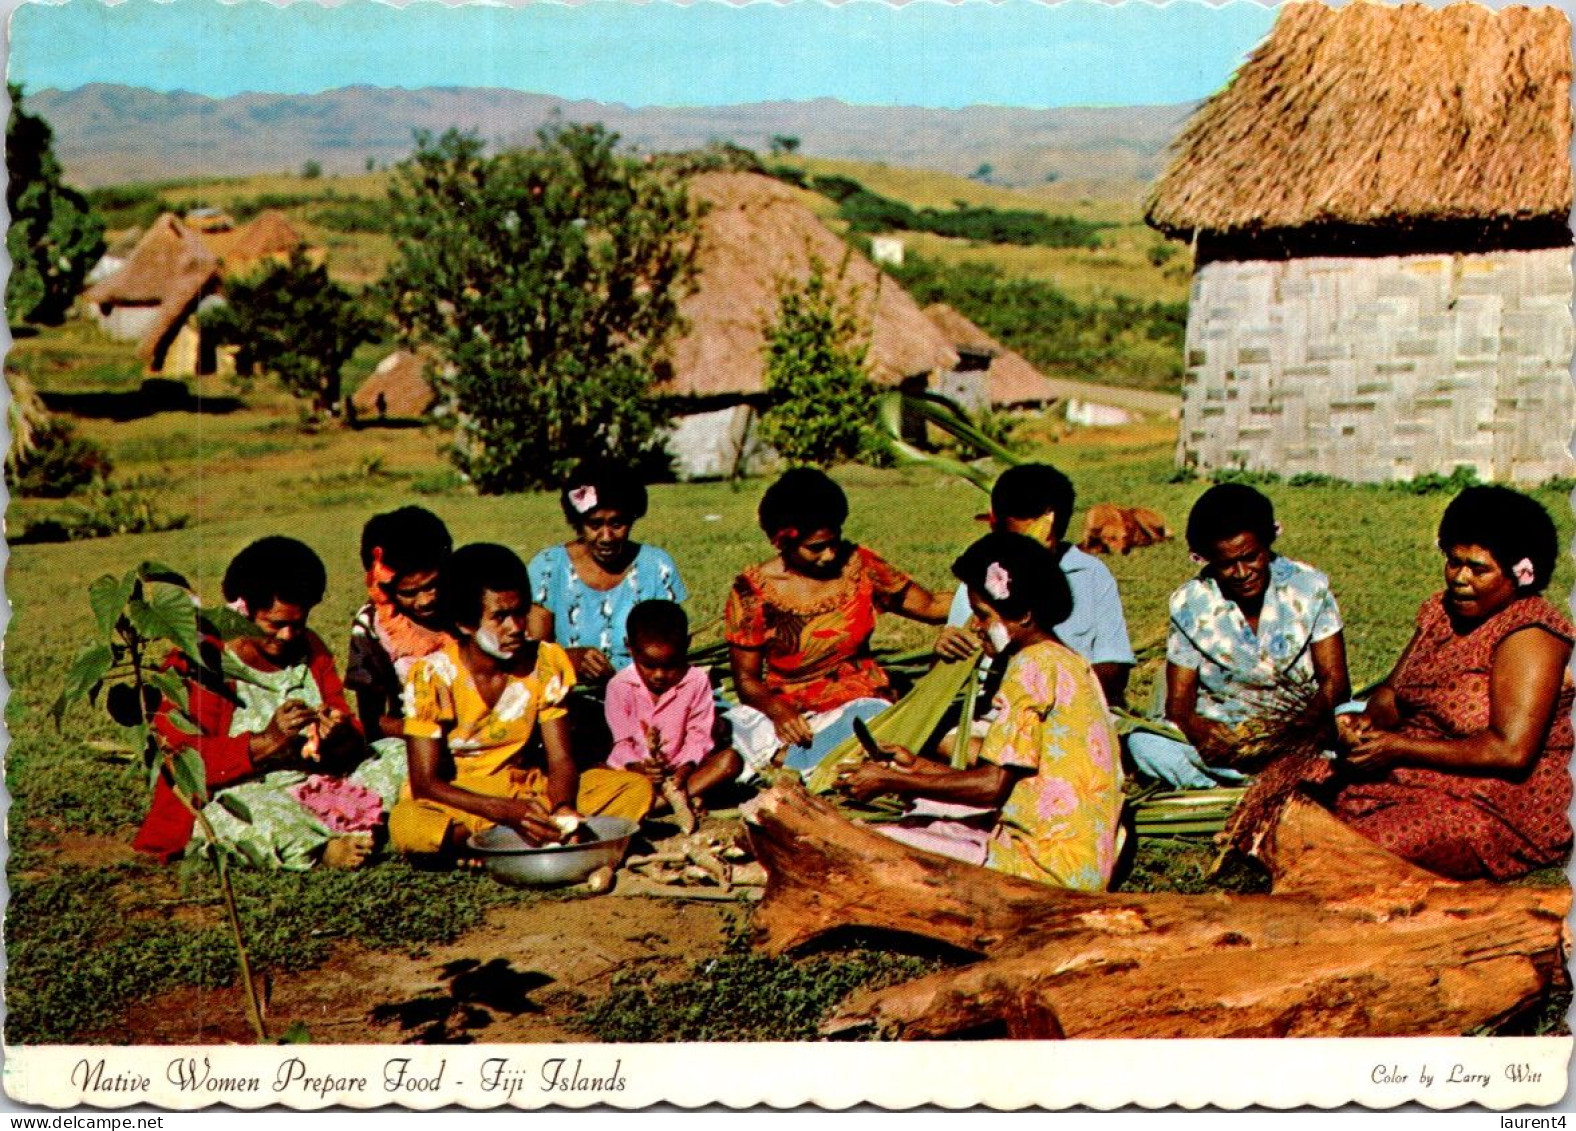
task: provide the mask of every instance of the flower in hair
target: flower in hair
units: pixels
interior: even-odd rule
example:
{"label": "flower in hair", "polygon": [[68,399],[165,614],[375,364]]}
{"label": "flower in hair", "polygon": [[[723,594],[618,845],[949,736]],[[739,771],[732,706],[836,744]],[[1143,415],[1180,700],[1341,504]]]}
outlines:
{"label": "flower in hair", "polygon": [[1536,571],[1529,559],[1524,557],[1513,566],[1512,571],[1517,583],[1518,588],[1525,588],[1531,586],[1536,580]]}
{"label": "flower in hair", "polygon": [[1208,560],[1203,556],[1195,552],[1189,552],[1189,559],[1196,565],[1203,567],[1208,566]]}
{"label": "flower in hair", "polygon": [[568,492],[567,497],[571,505],[578,514],[584,515],[595,509],[598,504],[598,495],[595,486],[591,484],[585,484]]}
{"label": "flower in hair", "polygon": [[250,612],[247,603],[243,597],[238,597],[227,604],[228,608],[244,617],[250,618]]}
{"label": "flower in hair", "polygon": [[998,562],[991,562],[985,572],[983,587],[986,593],[997,601],[1006,600],[1010,593],[1010,576],[1007,570]]}

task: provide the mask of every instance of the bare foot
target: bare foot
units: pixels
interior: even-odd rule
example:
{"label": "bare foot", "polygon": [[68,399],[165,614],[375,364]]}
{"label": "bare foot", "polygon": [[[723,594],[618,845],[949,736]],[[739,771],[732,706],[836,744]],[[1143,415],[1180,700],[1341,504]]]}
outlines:
{"label": "bare foot", "polygon": [[325,845],[322,858],[323,865],[327,867],[350,869],[358,868],[367,862],[372,850],[372,839],[370,834],[357,833],[331,838]]}

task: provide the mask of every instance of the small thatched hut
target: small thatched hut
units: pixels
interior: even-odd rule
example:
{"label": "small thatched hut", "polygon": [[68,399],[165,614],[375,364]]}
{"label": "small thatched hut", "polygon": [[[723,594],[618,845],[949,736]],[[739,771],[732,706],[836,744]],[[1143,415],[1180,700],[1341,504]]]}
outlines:
{"label": "small thatched hut", "polygon": [[103,332],[116,339],[139,341],[138,354],[150,372],[189,374],[214,371],[215,361],[211,348],[206,351],[191,318],[201,300],[219,290],[220,262],[198,232],[168,212],[155,221],[117,272],[86,290],[83,295]]}
{"label": "small thatched hut", "polygon": [[252,271],[268,260],[286,257],[304,241],[281,212],[267,209],[241,228],[230,227],[228,217],[210,211],[194,223],[166,212],[160,216],[116,269],[88,288],[82,295],[104,333],[120,340],[139,340],[138,353],[150,372],[172,375],[196,375],[216,372],[221,359],[212,342],[204,338],[193,316],[203,301],[221,293],[224,278]]}
{"label": "small thatched hut", "polygon": [[1481,476],[1528,483],[1567,472],[1576,403],[1570,380],[1571,51],[1569,22],[1556,8],[1353,4],[1291,3],[1227,88],[1205,103],[1185,129],[1146,206],[1150,224],[1196,249],[1178,461],[1207,469],[1231,466],[1326,474],[1363,481],[1404,479],[1470,464]]}
{"label": "small thatched hut", "polygon": [[689,183],[690,196],[706,205],[697,248],[697,289],[680,307],[688,327],[658,375],[655,393],[683,400],[683,411],[668,442],[679,473],[687,477],[725,476],[753,466],[753,426],[765,398],[765,331],[776,312],[780,282],[808,280],[813,257],[832,275],[841,271],[840,291],[871,331],[867,365],[874,380],[886,385],[923,381],[955,367],[958,355],[946,337],[902,289],[826,227],[789,187],[768,177],[749,173],[716,172],[697,175]]}
{"label": "small thatched hut", "polygon": [[382,359],[372,373],[351,398],[357,415],[364,420],[375,420],[380,418],[417,419],[427,416],[437,403],[437,395],[426,374],[426,366],[418,355],[406,350],[396,350]]}

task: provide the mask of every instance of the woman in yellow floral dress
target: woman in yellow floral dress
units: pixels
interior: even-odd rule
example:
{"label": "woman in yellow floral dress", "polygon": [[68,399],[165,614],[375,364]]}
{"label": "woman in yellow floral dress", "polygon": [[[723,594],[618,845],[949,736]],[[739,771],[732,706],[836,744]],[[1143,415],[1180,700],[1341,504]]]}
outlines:
{"label": "woman in yellow floral dress", "polygon": [[890,792],[913,800],[907,818],[879,830],[916,847],[1057,887],[1094,891],[1107,887],[1116,861],[1123,790],[1117,741],[1102,690],[1087,662],[1055,640],[1051,630],[1072,608],[1066,581],[1046,547],[1020,535],[997,533],[975,542],[954,565],[954,573],[966,586],[987,652],[1009,660],[992,707],[993,719],[981,750],[981,765],[956,771],[897,747],[886,747],[892,761],[866,763],[843,773],[842,786],[857,799]]}
{"label": "woman in yellow floral dress", "polygon": [[[604,769],[578,770],[570,749],[568,721],[564,701],[576,678],[568,656],[557,644],[529,640],[525,625],[532,607],[526,566],[501,545],[477,544],[457,550],[446,562],[440,580],[440,603],[454,639],[414,664],[404,686],[404,723],[410,772],[406,787],[389,818],[390,841],[397,851],[421,855],[462,854],[467,836],[500,824],[516,829],[530,844],[549,843],[561,836],[553,817],[606,814],[639,821],[651,807],[652,783],[637,773]],[[526,745],[540,727],[546,764],[531,764]]]}

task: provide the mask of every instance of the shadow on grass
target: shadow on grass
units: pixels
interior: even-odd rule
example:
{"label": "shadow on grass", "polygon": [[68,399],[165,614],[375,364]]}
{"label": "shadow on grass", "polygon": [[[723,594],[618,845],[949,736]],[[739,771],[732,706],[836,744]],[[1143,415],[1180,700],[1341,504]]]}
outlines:
{"label": "shadow on grass", "polygon": [[184,382],[161,378],[148,378],[136,390],[117,392],[45,392],[40,395],[48,409],[84,418],[105,419],[124,422],[166,412],[187,412],[226,416],[244,407],[244,402],[235,396],[207,397],[194,396]]}
{"label": "shadow on grass", "polygon": [[530,1000],[530,993],[554,982],[546,973],[516,971],[507,960],[498,958],[484,964],[474,959],[461,959],[440,968],[440,978],[448,983],[447,992],[424,994],[404,1002],[379,1005],[370,1010],[369,1019],[375,1023],[397,1023],[402,1031],[410,1033],[406,1043],[431,1044],[466,1044],[475,1041],[470,1031],[489,1027],[496,1012],[511,1015],[542,1012],[542,1007]]}

